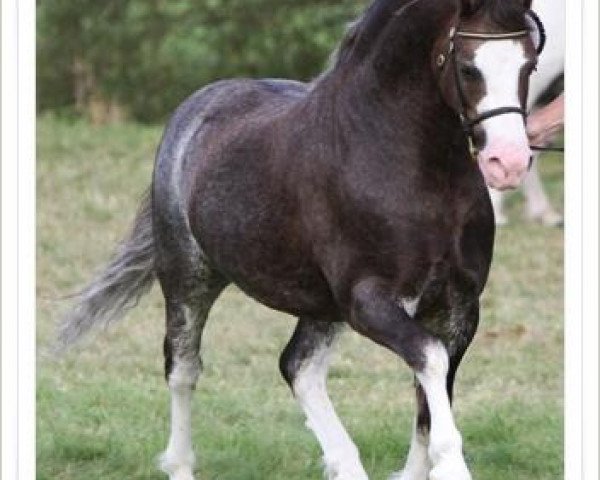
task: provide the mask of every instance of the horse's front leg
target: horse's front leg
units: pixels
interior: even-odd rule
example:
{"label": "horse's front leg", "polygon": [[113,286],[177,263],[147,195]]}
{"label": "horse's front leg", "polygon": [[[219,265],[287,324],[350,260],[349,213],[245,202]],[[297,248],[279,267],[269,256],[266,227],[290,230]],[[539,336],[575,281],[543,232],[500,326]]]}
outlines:
{"label": "horse's front leg", "polygon": [[417,406],[417,413],[414,420],[410,448],[405,463],[404,468],[400,471],[393,473],[388,480],[428,480],[432,465],[428,455],[430,423],[430,415],[425,394],[417,379],[415,377],[415,387]]}
{"label": "horse's front leg", "polygon": [[468,470],[462,454],[462,439],[454,423],[447,386],[450,363],[448,352],[440,340],[431,335],[402,308],[389,285],[383,280],[373,277],[369,277],[357,282],[352,289],[352,295],[349,322],[355,330],[400,355],[413,370],[424,392],[430,416],[429,442],[427,450],[428,458],[432,466],[429,476],[429,480],[470,480],[471,476]]}
{"label": "horse's front leg", "polygon": [[327,480],[369,480],[361,463],[358,450],[340,421],[329,398],[326,387],[326,379],[332,345],[340,330],[339,324],[308,318],[300,318],[291,340],[283,351],[280,361],[281,371],[306,415],[307,425],[314,433],[323,451]]}

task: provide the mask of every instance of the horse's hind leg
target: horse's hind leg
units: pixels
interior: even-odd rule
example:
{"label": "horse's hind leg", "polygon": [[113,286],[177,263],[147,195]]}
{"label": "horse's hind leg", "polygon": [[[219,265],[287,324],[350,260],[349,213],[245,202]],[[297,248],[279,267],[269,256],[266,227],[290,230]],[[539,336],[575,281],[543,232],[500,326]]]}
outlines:
{"label": "horse's hind leg", "polygon": [[170,480],[193,480],[194,455],[192,444],[191,417],[191,407],[192,395],[201,369],[200,348],[201,336],[210,308],[224,287],[226,283],[206,270],[201,277],[182,275],[182,271],[176,272],[180,275],[163,273],[159,275],[166,303],[166,335],[164,341],[165,373],[171,395],[171,430],[168,445],[160,460],[162,470],[169,475]]}
{"label": "horse's hind leg", "polygon": [[543,225],[552,227],[561,226],[563,221],[562,216],[554,210],[545,192],[537,166],[539,155],[536,155],[530,170],[524,178],[522,184],[522,188],[526,201],[526,211],[529,219],[540,221]]}
{"label": "horse's hind leg", "polygon": [[329,365],[329,358],[332,344],[340,328],[340,324],[304,319],[300,319],[292,337],[280,357],[280,368],[283,375],[301,406],[307,418],[307,425],[315,434],[323,451],[327,476],[331,480],[367,480],[367,476],[361,464],[358,451],[337,416],[326,390],[326,378]]}

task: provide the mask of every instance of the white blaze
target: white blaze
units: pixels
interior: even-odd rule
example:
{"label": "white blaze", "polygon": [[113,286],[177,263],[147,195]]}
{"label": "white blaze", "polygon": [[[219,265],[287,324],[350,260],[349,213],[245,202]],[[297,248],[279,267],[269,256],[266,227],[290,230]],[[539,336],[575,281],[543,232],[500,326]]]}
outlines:
{"label": "white blaze", "polygon": [[[476,106],[477,115],[501,107],[522,107],[518,95],[520,73],[527,60],[521,44],[514,40],[494,40],[483,42],[475,52],[474,63],[483,76],[486,87],[486,94]],[[486,133],[486,147],[496,141],[526,146],[528,142],[522,116],[517,113],[507,113],[485,120],[480,124]]]}

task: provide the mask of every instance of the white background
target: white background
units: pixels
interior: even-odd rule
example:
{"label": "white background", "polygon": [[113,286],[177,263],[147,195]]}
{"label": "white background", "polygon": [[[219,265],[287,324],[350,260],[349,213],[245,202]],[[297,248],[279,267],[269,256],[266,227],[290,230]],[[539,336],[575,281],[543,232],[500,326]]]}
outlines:
{"label": "white background", "polygon": [[[35,479],[35,345],[35,210],[35,2],[31,0],[2,0],[2,9],[2,347],[2,479]],[[569,480],[598,480],[598,162],[598,0],[571,0],[567,12],[566,120],[565,209],[566,278],[565,301],[566,385],[565,478]]]}

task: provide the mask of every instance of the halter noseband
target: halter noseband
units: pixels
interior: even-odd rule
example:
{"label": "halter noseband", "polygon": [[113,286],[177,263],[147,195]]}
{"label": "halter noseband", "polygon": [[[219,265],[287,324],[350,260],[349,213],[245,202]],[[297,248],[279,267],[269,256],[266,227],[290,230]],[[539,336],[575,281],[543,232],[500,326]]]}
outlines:
{"label": "halter noseband", "polygon": [[[488,41],[492,41],[521,38],[530,35],[530,30],[520,30],[512,32],[502,33],[483,33],[463,31],[458,31],[452,28],[449,35],[450,39],[447,55],[442,54],[438,55],[437,64],[440,69],[444,68],[447,58],[451,57],[453,73],[460,103],[460,109],[459,114],[462,126],[468,141],[469,152],[474,160],[476,160],[478,151],[475,145],[473,127],[486,120],[493,117],[505,114],[516,113],[522,116],[524,122],[526,121],[527,113],[523,108],[510,106],[496,108],[484,112],[469,120],[467,114],[467,102],[459,72],[458,64],[455,51],[455,41],[457,37],[469,39]],[[534,12],[528,10],[527,14],[535,25],[539,34],[539,44],[536,48],[538,56],[541,52],[545,43],[545,31],[542,23]]]}

